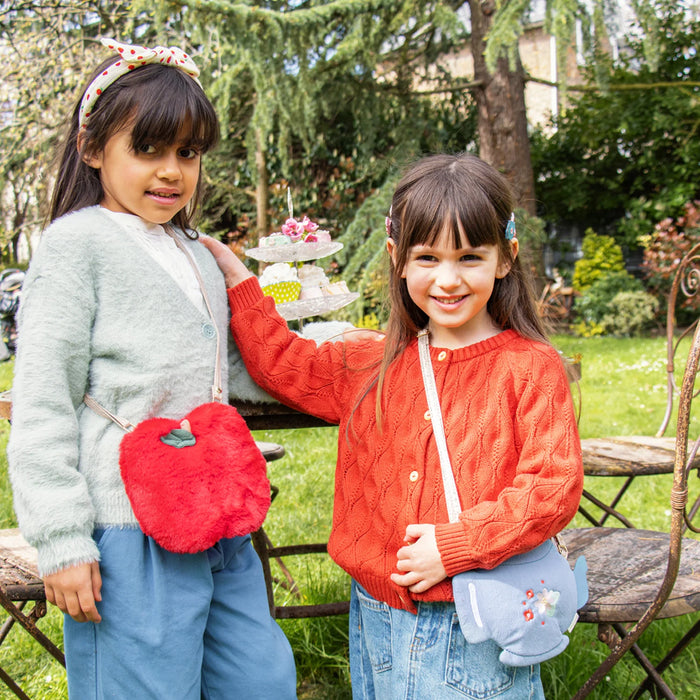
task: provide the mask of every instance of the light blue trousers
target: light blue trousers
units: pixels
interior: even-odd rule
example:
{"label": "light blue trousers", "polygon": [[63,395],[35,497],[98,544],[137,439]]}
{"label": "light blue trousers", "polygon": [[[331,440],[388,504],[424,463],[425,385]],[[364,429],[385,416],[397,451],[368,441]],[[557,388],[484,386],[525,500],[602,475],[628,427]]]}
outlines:
{"label": "light blue trousers", "polygon": [[503,665],[499,660],[500,648],[491,641],[469,645],[461,631],[453,603],[417,603],[418,615],[393,608],[375,599],[353,580],[349,627],[351,680],[353,700],[485,700],[491,698],[502,700],[544,700],[539,665],[515,668]]}
{"label": "light blue trousers", "polygon": [[139,530],[111,528],[94,533],[101,553],[102,600],[97,606],[103,620],[99,623],[78,623],[65,615],[64,634],[70,700],[272,700],[292,700],[296,698],[296,675],[291,647],[277,623],[270,617],[261,565],[248,536],[224,540],[204,553],[182,555],[167,552]]}

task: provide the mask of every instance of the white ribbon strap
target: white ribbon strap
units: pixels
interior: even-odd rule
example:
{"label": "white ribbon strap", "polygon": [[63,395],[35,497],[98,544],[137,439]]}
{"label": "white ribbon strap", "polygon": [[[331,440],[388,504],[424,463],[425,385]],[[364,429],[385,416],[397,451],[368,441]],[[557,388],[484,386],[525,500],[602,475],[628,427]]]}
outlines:
{"label": "white ribbon strap", "polygon": [[418,333],[418,345],[421,368],[433,430],[439,455],[447,508],[450,522],[456,522],[462,510],[446,443],[444,428],[431,359],[429,345],[429,333],[426,329]]}
{"label": "white ribbon strap", "polygon": [[97,414],[112,421],[126,432],[132,432],[136,427],[128,421],[117,416],[106,409],[93,398],[93,397],[86,393],[83,398],[85,404]]}

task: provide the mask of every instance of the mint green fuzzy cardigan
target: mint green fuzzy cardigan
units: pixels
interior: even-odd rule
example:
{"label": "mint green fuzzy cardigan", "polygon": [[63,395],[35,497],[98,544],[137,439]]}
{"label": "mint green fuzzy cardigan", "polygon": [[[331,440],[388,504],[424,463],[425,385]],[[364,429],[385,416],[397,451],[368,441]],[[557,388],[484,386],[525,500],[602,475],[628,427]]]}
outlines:
{"label": "mint green fuzzy cardigan", "polygon": [[[135,423],[153,416],[180,418],[197,405],[211,400],[216,343],[209,318],[195,307],[173,279],[98,206],[72,213],[52,223],[43,235],[25,280],[19,317],[19,340],[12,393],[12,426],[8,449],[9,471],[19,523],[25,538],[39,550],[39,570],[43,576],[71,565],[99,560],[99,554],[91,535],[95,527],[138,527],[119,473],[118,452],[123,430],[85,407],[82,396],[87,391],[112,412]],[[180,235],[197,262],[204,279],[221,336],[224,387],[230,369],[230,392],[239,399],[270,400],[250,379],[234,346],[227,361],[227,344],[233,347],[228,328],[229,313],[223,278],[215,262],[203,245]]]}

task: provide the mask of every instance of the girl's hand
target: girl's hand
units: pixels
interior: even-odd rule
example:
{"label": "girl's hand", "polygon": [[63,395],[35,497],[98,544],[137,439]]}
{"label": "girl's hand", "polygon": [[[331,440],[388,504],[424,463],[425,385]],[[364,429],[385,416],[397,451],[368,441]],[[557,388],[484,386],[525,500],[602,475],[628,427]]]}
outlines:
{"label": "girl's hand", "polygon": [[66,568],[43,578],[47,600],[69,615],[78,622],[100,622],[101,618],[95,603],[101,601],[101,588],[102,582],[98,562],[93,562]]}
{"label": "girl's hand", "polygon": [[427,524],[411,524],[406,529],[405,540],[408,544],[397,551],[397,568],[402,574],[391,574],[391,580],[396,584],[407,587],[411,592],[422,593],[446,578],[447,574],[441,560],[435,537],[435,526]]}
{"label": "girl's hand", "polygon": [[224,275],[227,288],[232,288],[246,279],[255,275],[247,269],[243,263],[229,247],[211,237],[204,235],[200,235],[199,239],[206,248],[211,252]]}

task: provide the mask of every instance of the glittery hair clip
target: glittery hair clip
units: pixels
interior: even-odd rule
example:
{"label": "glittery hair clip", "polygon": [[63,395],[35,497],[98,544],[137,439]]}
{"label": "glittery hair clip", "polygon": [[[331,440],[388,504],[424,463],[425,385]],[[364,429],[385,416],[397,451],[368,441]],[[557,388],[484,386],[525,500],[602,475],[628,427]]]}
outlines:
{"label": "glittery hair clip", "polygon": [[392,221],[391,217],[392,213],[392,208],[390,205],[390,208],[389,213],[387,217],[385,217],[385,225],[387,236],[390,237],[391,235],[391,225]]}
{"label": "glittery hair clip", "polygon": [[515,217],[514,213],[511,213],[511,217],[507,224],[505,231],[505,236],[508,241],[515,239],[517,234],[516,231],[515,221]]}

